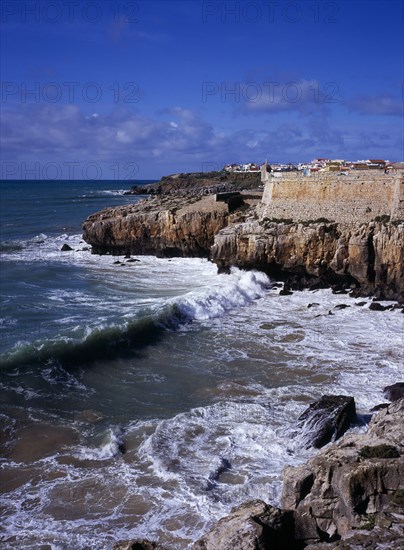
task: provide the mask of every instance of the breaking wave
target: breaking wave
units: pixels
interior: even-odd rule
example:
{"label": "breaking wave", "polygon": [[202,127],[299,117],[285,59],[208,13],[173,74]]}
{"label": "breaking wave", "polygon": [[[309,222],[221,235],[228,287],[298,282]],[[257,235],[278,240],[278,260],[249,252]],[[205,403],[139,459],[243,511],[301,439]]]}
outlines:
{"label": "breaking wave", "polygon": [[98,445],[94,447],[87,447],[81,446],[76,453],[75,456],[81,460],[107,460],[119,455],[125,453],[125,447],[122,430],[118,427],[114,426],[115,427],[109,427],[103,435],[102,439]]}
{"label": "breaking wave", "polygon": [[127,189],[118,189],[116,190],[100,190],[85,194],[84,194],[80,196],[81,198],[92,199],[96,199],[107,196],[124,196],[125,192],[127,192]]}
{"label": "breaking wave", "polygon": [[37,341],[32,343],[20,342],[0,358],[0,368],[8,368],[20,365],[45,364],[56,361],[64,365],[70,365],[78,362],[88,364],[98,360],[107,360],[115,358],[132,356],[141,349],[159,342],[167,331],[177,330],[181,326],[187,325],[193,321],[204,321],[225,315],[228,311],[245,306],[264,295],[269,285],[269,279],[265,274],[253,271],[245,272],[234,269],[233,276],[227,280],[223,275],[224,285],[197,292],[191,292],[175,300],[167,301],[161,306],[122,324],[107,325],[83,329],[79,327],[70,332],[85,333],[81,337],[63,336]]}

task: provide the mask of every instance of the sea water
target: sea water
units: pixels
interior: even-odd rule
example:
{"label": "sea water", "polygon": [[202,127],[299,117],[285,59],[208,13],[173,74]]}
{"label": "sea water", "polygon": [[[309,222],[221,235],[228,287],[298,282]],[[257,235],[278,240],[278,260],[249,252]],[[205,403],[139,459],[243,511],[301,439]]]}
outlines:
{"label": "sea water", "polygon": [[[48,544],[53,549],[110,549],[116,540],[140,537],[159,540],[169,548],[185,549],[238,503],[257,498],[278,505],[283,467],[303,463],[314,451],[304,449],[295,422],[309,403],[325,394],[353,395],[364,423],[372,406],[383,401],[382,388],[403,378],[404,324],[400,310],[381,312],[369,310],[370,299],[358,300],[326,290],[296,292],[288,296],[279,296],[279,288],[263,273],[233,269],[229,275],[218,275],[214,264],[202,259],[158,259],[150,256],[124,257],[93,255],[81,235],[81,223],[90,214],[105,207],[136,202],[140,197],[123,195],[127,182],[74,181],[66,182],[1,182],[1,343],[0,368],[1,400],[1,548],[36,548]],[[73,250],[61,252],[64,243]],[[365,430],[361,423],[352,430]]]}

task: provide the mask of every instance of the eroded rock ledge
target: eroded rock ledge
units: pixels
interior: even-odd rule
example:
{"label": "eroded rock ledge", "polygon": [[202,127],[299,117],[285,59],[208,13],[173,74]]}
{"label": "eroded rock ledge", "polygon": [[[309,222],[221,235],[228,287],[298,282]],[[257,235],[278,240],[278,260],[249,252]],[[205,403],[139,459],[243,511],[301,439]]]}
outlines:
{"label": "eroded rock ledge", "polygon": [[357,294],[373,294],[382,299],[404,300],[404,222],[386,223],[376,222],[357,224],[347,224],[316,222],[295,223],[288,221],[276,221],[265,219],[252,219],[244,223],[234,224],[220,231],[215,237],[211,255],[212,259],[222,270],[232,266],[249,269],[254,268],[264,270],[271,276],[287,280],[292,288],[316,288],[334,285],[357,288]]}

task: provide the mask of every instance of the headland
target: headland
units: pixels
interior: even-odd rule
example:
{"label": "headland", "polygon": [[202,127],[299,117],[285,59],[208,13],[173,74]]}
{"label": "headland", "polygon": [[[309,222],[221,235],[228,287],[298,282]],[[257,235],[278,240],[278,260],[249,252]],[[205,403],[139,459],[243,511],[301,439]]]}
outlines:
{"label": "headland", "polygon": [[270,277],[282,280],[292,289],[334,287],[349,289],[355,295],[372,295],[381,299],[404,300],[404,176],[402,171],[385,172],[381,170],[360,171],[344,174],[337,172],[319,172],[306,176],[301,173],[270,173],[265,169],[258,173],[242,173],[178,174],[164,178],[159,182],[139,190],[146,197],[133,205],[106,209],[90,216],[83,224],[83,237],[97,254],[150,254],[162,257],[207,257],[217,264],[221,272],[233,267],[264,270]]}

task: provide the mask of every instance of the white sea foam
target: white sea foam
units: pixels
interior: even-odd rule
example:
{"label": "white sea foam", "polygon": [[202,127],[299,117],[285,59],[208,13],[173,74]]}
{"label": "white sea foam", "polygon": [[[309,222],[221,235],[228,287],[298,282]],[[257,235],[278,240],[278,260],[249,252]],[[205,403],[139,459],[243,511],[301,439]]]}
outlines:
{"label": "white sea foam", "polygon": [[128,190],[126,189],[121,189],[117,190],[100,190],[99,193],[100,195],[115,196],[119,196],[124,195],[124,193]]}
{"label": "white sea foam", "polygon": [[[251,271],[247,272],[234,268],[230,275],[217,275],[216,266],[206,260],[190,259],[160,260],[151,256],[142,257],[135,268],[126,265],[123,270],[113,264],[115,258],[88,255],[88,251],[72,256],[68,253],[54,252],[56,241],[58,248],[63,238],[51,239],[51,247],[48,242],[46,261],[71,261],[78,265],[84,264],[87,270],[91,267],[97,280],[103,285],[107,283],[114,288],[114,293],[105,294],[96,292],[88,293],[82,291],[50,288],[46,298],[57,305],[60,317],[53,322],[42,323],[40,334],[37,330],[29,340],[18,341],[7,353],[8,359],[16,353],[28,360],[29,347],[35,356],[45,358],[57,357],[73,345],[92,341],[99,344],[101,339],[115,341],[121,336],[128,340],[136,339],[137,327],[144,332],[144,322],[155,324],[168,328],[183,328],[191,321],[204,321],[222,317],[230,311],[247,305],[266,294],[270,282],[265,274]],[[176,297],[169,298],[170,293]]]}
{"label": "white sea foam", "polygon": [[[155,474],[163,480],[176,479],[197,495],[226,504],[241,502],[249,496],[258,498],[258,494],[252,495],[252,491],[266,495],[266,500],[279,504],[281,472],[284,465],[288,442],[278,430],[284,420],[284,411],[255,403],[226,401],[210,406],[191,410],[160,423],[153,434],[142,445],[140,451],[141,455],[152,462]],[[300,463],[309,453],[299,454],[289,458],[289,462]]]}
{"label": "white sea foam", "polygon": [[74,455],[81,460],[108,460],[122,454],[124,446],[123,435],[122,429],[118,427],[111,427],[106,431],[98,445],[95,447],[81,446]]}
{"label": "white sea foam", "polygon": [[245,306],[250,303],[255,299],[262,297],[268,289],[269,281],[268,277],[264,273],[256,272],[244,272],[234,268],[232,274],[228,279],[223,280],[212,289],[192,293],[182,298],[176,302],[178,308],[187,318],[198,320],[206,320],[223,316],[226,312],[238,307]]}
{"label": "white sea foam", "polygon": [[18,320],[14,318],[6,317],[4,318],[0,318],[0,327],[10,327],[14,326],[18,324]]}
{"label": "white sea foam", "polygon": [[54,365],[41,369],[40,374],[45,381],[52,386],[57,385],[61,385],[67,390],[71,390],[73,389],[78,392],[89,395],[94,391],[92,390],[79,381],[78,377],[74,376],[74,375],[63,368],[59,363],[55,363]]}
{"label": "white sea foam", "polygon": [[[96,190],[80,195],[80,198],[91,198],[89,199],[99,198],[107,196],[123,196],[127,190],[128,189],[118,189],[104,190],[100,189],[102,190]],[[132,197],[135,201],[138,197]]]}

